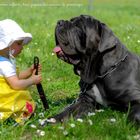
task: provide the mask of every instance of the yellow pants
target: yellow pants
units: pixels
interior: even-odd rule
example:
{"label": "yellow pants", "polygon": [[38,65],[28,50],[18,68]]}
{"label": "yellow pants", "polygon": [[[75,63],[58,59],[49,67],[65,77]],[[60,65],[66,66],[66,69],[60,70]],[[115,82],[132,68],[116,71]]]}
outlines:
{"label": "yellow pants", "polygon": [[35,104],[28,90],[15,90],[10,87],[3,77],[0,77],[0,121],[3,121],[9,118],[9,117],[13,118],[16,122],[21,123],[28,119],[33,113],[35,109]]}

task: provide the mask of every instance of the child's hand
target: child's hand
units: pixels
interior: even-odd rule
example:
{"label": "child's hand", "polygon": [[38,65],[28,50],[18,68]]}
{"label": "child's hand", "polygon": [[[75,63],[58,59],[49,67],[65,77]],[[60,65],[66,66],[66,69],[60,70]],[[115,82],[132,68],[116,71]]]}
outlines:
{"label": "child's hand", "polygon": [[34,84],[39,84],[42,80],[42,78],[41,73],[38,73],[38,75],[35,75],[36,70],[33,70],[33,72],[30,78],[31,78]]}
{"label": "child's hand", "polygon": [[[38,74],[40,74],[42,69],[42,67],[40,63],[38,66]],[[31,73],[32,74],[34,70],[34,65],[35,64],[31,65],[30,69]]]}

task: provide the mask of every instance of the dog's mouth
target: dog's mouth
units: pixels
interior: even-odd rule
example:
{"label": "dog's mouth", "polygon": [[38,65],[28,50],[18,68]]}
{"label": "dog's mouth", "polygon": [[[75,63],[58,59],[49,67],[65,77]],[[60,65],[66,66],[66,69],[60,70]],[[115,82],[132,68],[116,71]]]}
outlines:
{"label": "dog's mouth", "polygon": [[53,52],[56,53],[57,57],[62,60],[70,64],[77,65],[80,63],[80,59],[75,55],[68,55],[65,53],[64,52],[58,44],[54,49]]}

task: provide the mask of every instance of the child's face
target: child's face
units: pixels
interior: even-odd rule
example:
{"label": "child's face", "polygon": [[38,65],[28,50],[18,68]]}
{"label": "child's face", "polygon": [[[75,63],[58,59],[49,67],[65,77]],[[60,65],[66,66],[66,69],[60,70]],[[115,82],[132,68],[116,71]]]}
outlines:
{"label": "child's face", "polygon": [[19,41],[15,41],[10,47],[13,53],[14,58],[15,57],[19,54],[20,54],[23,48],[22,42],[24,41],[21,40]]}

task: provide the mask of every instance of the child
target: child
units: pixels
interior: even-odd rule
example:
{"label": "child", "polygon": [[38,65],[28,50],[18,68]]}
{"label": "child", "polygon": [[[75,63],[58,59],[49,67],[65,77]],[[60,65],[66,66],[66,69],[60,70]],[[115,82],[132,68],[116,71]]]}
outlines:
{"label": "child", "polygon": [[28,44],[31,40],[33,36],[29,33],[25,33],[21,28],[15,21],[8,19],[7,19],[5,20],[0,21],[0,121],[3,121],[10,117],[11,118],[13,118],[16,122],[21,123],[28,119],[33,113],[35,109],[35,104],[28,90],[25,89],[28,87],[37,84],[41,82],[41,75],[40,73],[41,69],[39,66],[39,74],[35,76],[35,71],[33,67],[33,64],[31,67],[24,71],[19,73],[16,72],[16,66],[13,60],[15,60],[14,57],[18,56],[21,52],[23,48],[23,46]]}

